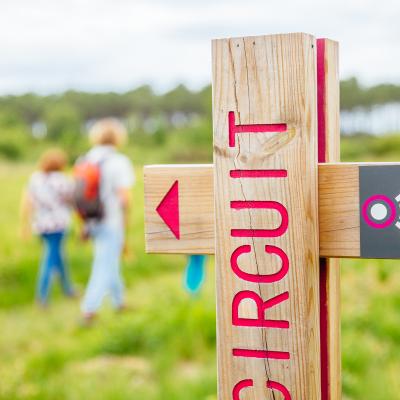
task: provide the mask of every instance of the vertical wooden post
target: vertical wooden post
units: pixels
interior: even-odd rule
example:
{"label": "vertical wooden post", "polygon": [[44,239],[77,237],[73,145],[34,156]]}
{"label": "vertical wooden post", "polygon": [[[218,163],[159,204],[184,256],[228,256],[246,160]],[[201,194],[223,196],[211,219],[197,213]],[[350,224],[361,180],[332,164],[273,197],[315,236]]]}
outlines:
{"label": "vertical wooden post", "polygon": [[320,371],[318,219],[317,212],[317,98],[316,41],[312,36],[304,34],[279,35],[217,40],[213,42],[213,84],[214,174],[216,236],[219,399],[271,399],[278,398],[304,400],[321,400]]}
{"label": "vertical wooden post", "polygon": [[[320,322],[321,328],[321,378],[322,400],[337,400],[341,398],[341,357],[340,334],[340,264],[338,259],[325,259],[320,259],[320,298],[321,318]],[[318,105],[318,158],[320,163],[331,162],[338,162],[340,158],[340,127],[339,123],[340,111],[338,59],[338,42],[326,39],[318,39],[317,44]]]}

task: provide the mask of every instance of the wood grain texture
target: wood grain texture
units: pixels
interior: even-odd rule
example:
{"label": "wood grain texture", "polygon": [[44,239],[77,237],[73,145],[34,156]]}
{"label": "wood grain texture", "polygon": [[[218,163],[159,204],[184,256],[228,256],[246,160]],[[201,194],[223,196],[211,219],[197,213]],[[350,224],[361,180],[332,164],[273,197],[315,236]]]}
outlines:
{"label": "wood grain texture", "polygon": [[[317,194],[317,126],[316,103],[316,53],[315,38],[304,33],[219,40],[213,41],[213,85],[214,171],[216,234],[218,384],[219,400],[231,399],[234,386],[243,380],[252,379],[255,385],[241,394],[242,399],[273,399],[283,395],[266,387],[266,381],[278,382],[288,389],[293,400],[315,400],[321,398],[320,377],[319,299]],[[290,329],[278,329],[232,326],[232,304],[235,294],[246,290],[258,294],[264,301],[285,292],[289,292],[289,300],[267,310],[269,320],[289,320]],[[281,237],[269,238],[231,237],[231,228],[271,229],[279,224],[279,216],[270,211],[249,209],[245,210],[232,210],[229,202],[234,200],[251,201],[273,200],[282,204],[288,209],[289,225],[287,232]],[[243,281],[233,274],[230,263],[231,253],[241,245],[250,245],[255,250],[239,259],[248,273],[267,275],[277,271],[281,263],[278,258],[265,253],[265,245],[275,245],[288,255],[290,266],[288,274],[280,281],[269,284],[260,284]],[[234,111],[237,124],[287,124],[287,132],[272,134],[244,134],[236,136],[237,146],[228,148],[228,114]],[[231,179],[228,172],[234,169],[283,169],[288,171],[288,179]],[[290,360],[236,357],[232,354],[233,348],[290,352]],[[254,304],[243,304],[240,310],[242,318],[256,318]]]}
{"label": "wood grain texture", "polygon": [[327,257],[360,257],[360,231],[359,208],[359,175],[358,164],[344,164],[323,164],[319,166],[319,215],[320,237],[320,254]]}
{"label": "wood grain texture", "polygon": [[[320,261],[320,290],[321,312],[321,372],[322,400],[341,400],[341,344],[340,295],[340,259],[326,258]],[[323,143],[319,143],[320,162],[340,162],[340,96],[339,89],[340,85],[339,74],[339,46],[337,42],[327,39],[319,39],[318,50],[322,52],[318,57],[318,67],[323,76],[318,75],[319,90],[324,90],[323,101],[318,105],[319,120],[323,118],[323,127],[319,126],[319,137],[324,134]]]}
{"label": "wood grain texture", "polygon": [[[214,225],[214,210],[212,166],[196,165],[167,165],[159,166],[145,166],[144,172],[145,206],[145,233],[146,251],[150,253],[168,253],[201,254],[214,253]],[[178,241],[155,210],[175,181],[179,182],[180,239]]]}
{"label": "wood grain texture", "polygon": [[[145,237],[146,253],[205,254],[215,254],[215,240],[213,164],[203,164],[201,165],[152,165],[144,167],[145,222]],[[172,185],[175,181],[179,181],[179,209],[181,238],[177,240],[171,231],[161,218],[156,209]]]}
{"label": "wood grain texture", "polygon": [[[145,167],[145,200],[146,250],[151,253],[215,254],[214,209],[213,164],[206,164],[198,166],[187,165],[181,166],[173,166],[165,165]],[[320,256],[331,258],[360,258],[359,184],[359,165],[399,165],[399,163],[328,163],[318,165],[319,228],[320,234]],[[155,209],[174,181],[181,179],[185,180],[184,190],[181,194],[181,223],[184,233],[180,240],[176,239],[157,214]],[[193,178],[197,174],[202,177],[200,182]]]}
{"label": "wood grain texture", "polygon": [[399,163],[389,162],[384,163],[332,163],[319,165],[319,215],[320,237],[320,254],[329,257],[346,258],[344,257],[360,258],[360,219],[359,196],[359,166],[368,166],[399,165]]}

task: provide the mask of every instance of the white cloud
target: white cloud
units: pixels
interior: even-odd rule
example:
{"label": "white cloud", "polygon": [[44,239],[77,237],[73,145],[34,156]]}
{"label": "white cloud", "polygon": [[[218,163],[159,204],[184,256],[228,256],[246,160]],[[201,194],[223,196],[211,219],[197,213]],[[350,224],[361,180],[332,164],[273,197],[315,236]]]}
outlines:
{"label": "white cloud", "polygon": [[400,82],[400,54],[397,50],[400,46],[400,26],[397,21],[400,5],[389,0],[381,0],[378,5],[373,0],[344,0],[330,1],[306,0],[301,1],[233,0],[205,0],[198,2],[187,0],[79,0],[2,0],[0,20],[0,93],[15,93],[33,90],[45,93],[73,88],[85,90],[125,90],[142,83],[151,82],[161,91],[181,81],[193,86],[199,86],[210,81],[210,39],[214,37],[260,34],[295,31],[303,31],[339,40],[341,45],[341,73],[343,77],[357,75],[366,83],[385,81]]}

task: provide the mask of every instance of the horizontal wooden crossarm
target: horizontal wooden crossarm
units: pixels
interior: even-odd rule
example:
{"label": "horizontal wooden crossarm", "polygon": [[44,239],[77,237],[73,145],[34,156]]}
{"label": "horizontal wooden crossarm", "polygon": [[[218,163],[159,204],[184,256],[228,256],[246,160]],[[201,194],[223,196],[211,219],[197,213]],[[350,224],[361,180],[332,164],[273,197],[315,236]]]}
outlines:
{"label": "horizontal wooden crossarm", "polygon": [[[150,253],[213,254],[215,245],[214,230],[214,205],[213,164],[203,164],[201,165],[153,165],[144,167],[145,195],[145,224],[146,250]],[[321,257],[360,257],[360,229],[359,172],[360,166],[382,166],[383,164],[365,163],[336,163],[334,164],[320,164],[318,169],[319,213],[319,244]],[[168,213],[161,216],[157,211],[162,200],[176,208],[170,210],[172,220],[168,220]],[[251,179],[251,174],[257,173],[253,171],[236,171],[232,179]],[[176,200],[165,196],[175,184]],[[271,213],[271,224],[276,225],[275,221],[279,218],[274,211],[266,211]],[[179,227],[173,226],[172,231],[168,224],[178,223]],[[176,229],[179,229],[179,239],[175,236]],[[258,173],[267,175],[267,170]],[[255,210],[250,211],[255,213],[263,211]],[[383,165],[400,165],[400,164],[385,164]]]}

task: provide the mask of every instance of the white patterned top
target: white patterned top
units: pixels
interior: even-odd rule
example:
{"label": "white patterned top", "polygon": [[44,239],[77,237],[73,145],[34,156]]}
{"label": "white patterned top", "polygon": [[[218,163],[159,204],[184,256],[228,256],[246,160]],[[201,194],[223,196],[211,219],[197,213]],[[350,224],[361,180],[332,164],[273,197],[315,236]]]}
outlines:
{"label": "white patterned top", "polygon": [[70,225],[73,190],[73,182],[64,173],[55,171],[50,173],[36,172],[32,174],[28,187],[28,192],[32,201],[34,210],[33,219],[33,230],[38,234],[64,231]]}

